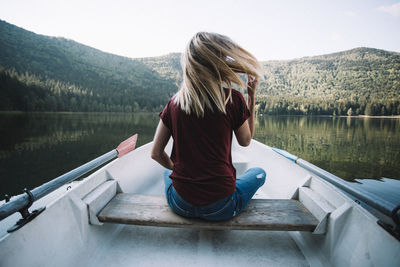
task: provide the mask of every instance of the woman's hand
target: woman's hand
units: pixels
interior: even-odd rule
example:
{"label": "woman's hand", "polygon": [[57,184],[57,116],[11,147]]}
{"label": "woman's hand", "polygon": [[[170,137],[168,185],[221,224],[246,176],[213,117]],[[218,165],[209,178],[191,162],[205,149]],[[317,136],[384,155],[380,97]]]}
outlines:
{"label": "woman's hand", "polygon": [[258,82],[257,78],[250,75],[248,75],[247,90],[249,96],[254,97],[255,95],[258,84]]}

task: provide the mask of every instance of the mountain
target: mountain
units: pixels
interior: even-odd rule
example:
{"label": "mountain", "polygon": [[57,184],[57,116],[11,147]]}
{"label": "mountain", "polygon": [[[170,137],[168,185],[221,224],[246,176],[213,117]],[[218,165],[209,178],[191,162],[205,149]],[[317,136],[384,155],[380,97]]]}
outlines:
{"label": "mountain", "polygon": [[[290,60],[272,61],[261,61],[264,76],[260,83],[256,100],[256,109],[258,113],[267,114],[314,115],[400,115],[400,53],[392,52],[370,48],[356,48],[351,50],[325,55]],[[142,61],[150,68],[155,70],[164,77],[169,77],[179,84],[181,80],[181,71],[179,63],[180,54],[171,54],[164,57],[148,58]]]}
{"label": "mountain", "polygon": [[144,64],[151,69],[156,71],[160,76],[171,81],[178,87],[182,80],[182,71],[180,61],[181,53],[171,53],[165,56],[157,57],[138,58],[139,62]]}
{"label": "mountain", "polygon": [[[115,111],[154,110],[165,104],[168,98],[178,89],[173,83],[137,60],[106,53],[64,38],[50,37],[36,34],[10,24],[4,21],[0,21],[0,62],[1,92],[0,109],[15,109],[36,110],[47,109],[51,106],[55,110],[99,110]],[[31,102],[24,101],[24,97]]]}
{"label": "mountain", "polygon": [[400,114],[400,53],[391,52],[370,48],[356,48],[351,50],[325,55],[285,61],[271,61],[263,62],[264,80],[260,83],[259,98],[259,110],[265,113],[276,113],[299,114],[356,115],[360,114],[373,115],[389,115]]}
{"label": "mountain", "polygon": [[[109,54],[64,38],[51,37],[35,34],[0,20],[0,110],[105,111],[159,111],[167,101],[178,89],[182,78],[179,53],[172,53],[165,56],[133,59]],[[266,114],[322,115],[400,115],[400,53],[370,48],[356,48],[351,50],[325,55],[289,60],[262,62],[264,78],[260,83],[256,101],[256,112]]]}

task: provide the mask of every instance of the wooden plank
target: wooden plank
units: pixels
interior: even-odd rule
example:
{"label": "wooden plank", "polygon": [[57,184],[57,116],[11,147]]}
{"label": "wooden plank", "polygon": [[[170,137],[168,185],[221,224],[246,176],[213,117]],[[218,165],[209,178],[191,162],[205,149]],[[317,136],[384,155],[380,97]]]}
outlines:
{"label": "wooden plank", "polygon": [[227,221],[217,222],[211,222],[199,219],[186,218],[178,215],[173,212],[168,205],[164,196],[129,194],[117,194],[110,202],[100,213],[98,217],[101,222],[152,226],[212,229],[262,230],[293,231],[312,231],[316,228],[318,221],[299,201],[287,199],[255,199],[251,200],[248,206],[237,216]]}

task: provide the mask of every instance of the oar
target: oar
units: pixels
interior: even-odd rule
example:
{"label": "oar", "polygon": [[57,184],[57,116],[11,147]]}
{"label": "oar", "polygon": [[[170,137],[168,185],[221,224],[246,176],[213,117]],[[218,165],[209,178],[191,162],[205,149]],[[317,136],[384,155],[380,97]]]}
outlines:
{"label": "oar", "polygon": [[64,185],[74,180],[95,169],[105,163],[117,157],[121,157],[131,151],[135,149],[138,134],[135,134],[121,143],[117,148],[89,162],[42,185],[36,188],[31,191],[25,190],[26,193],[7,202],[0,207],[0,220],[1,220],[18,211],[20,211],[22,216],[25,218],[30,216],[28,209],[32,204],[35,201],[43,197]]}
{"label": "oar", "polygon": [[385,215],[391,218],[395,224],[395,226],[388,225],[380,220],[378,223],[400,240],[400,205],[392,203],[388,201],[377,195],[371,193],[361,188],[354,188],[348,183],[336,176],[316,166],[311,163],[304,160],[284,150],[276,148],[271,148],[276,152],[285,157],[291,160],[295,163],[307,170],[317,175],[326,181],[332,184],[338,188],[349,194],[359,201],[361,201]]}

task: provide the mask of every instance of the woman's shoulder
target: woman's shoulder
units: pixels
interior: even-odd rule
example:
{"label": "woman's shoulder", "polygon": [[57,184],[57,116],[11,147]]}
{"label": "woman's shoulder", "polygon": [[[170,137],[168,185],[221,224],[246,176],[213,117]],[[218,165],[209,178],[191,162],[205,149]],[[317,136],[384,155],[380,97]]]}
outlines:
{"label": "woman's shoulder", "polygon": [[[241,92],[237,90],[232,88],[231,91],[231,95],[235,97],[239,97],[242,96]],[[229,94],[229,88],[225,88],[224,86],[224,89],[227,97]]]}
{"label": "woman's shoulder", "polygon": [[231,94],[231,98],[228,102],[226,106],[228,115],[229,114],[241,114],[247,107],[246,101],[245,100],[241,92],[237,90],[233,89],[232,90]]}
{"label": "woman's shoulder", "polygon": [[241,97],[242,96],[241,92],[235,89],[232,89],[232,96]]}
{"label": "woman's shoulder", "polygon": [[238,102],[243,102],[245,101],[243,96],[241,92],[235,89],[232,89],[232,94],[231,92],[232,97],[232,101],[234,104]]}

